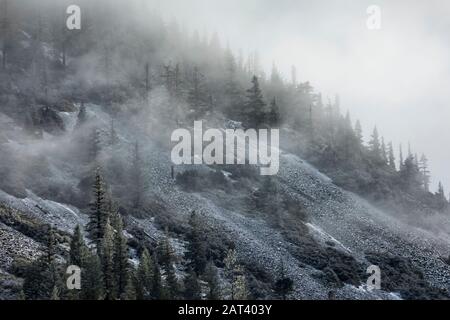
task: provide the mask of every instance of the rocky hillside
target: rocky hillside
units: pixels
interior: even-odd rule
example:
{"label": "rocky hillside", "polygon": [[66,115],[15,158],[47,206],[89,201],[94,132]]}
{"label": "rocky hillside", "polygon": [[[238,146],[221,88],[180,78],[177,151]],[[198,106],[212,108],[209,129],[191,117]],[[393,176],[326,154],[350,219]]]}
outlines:
{"label": "rocky hillside", "polygon": [[[268,182],[260,177],[236,171],[236,167],[218,169],[205,166],[196,166],[195,171],[200,173],[190,178],[202,182],[197,190],[186,190],[185,185],[170,176],[170,150],[159,142],[149,140],[142,148],[143,157],[149,165],[145,168],[150,184],[146,194],[153,201],[150,209],[140,216],[127,215],[125,220],[129,243],[132,248],[133,240],[155,242],[164,235],[164,228],[169,228],[171,240],[176,252],[180,278],[183,274],[182,257],[185,248],[184,229],[190,212],[194,210],[200,214],[220,252],[220,246],[231,244],[235,247],[240,261],[244,264],[253,293],[260,298],[273,298],[272,284],[279,274],[280,261],[283,261],[286,273],[294,282],[294,290],[290,296],[294,299],[328,299],[330,294],[337,298],[350,299],[446,298],[450,283],[450,267],[443,258],[448,256],[449,235],[411,226],[375,208],[357,196],[338,187],[326,176],[295,155],[281,151],[280,173]],[[15,263],[35,259],[40,253],[44,238],[42,234],[43,226],[49,224],[55,227],[61,235],[60,250],[67,250],[67,237],[76,225],[86,225],[88,210],[37,196],[30,190],[26,190],[26,197],[19,198],[2,191],[0,195],[0,237],[2,245],[0,251],[2,298],[10,298],[14,285],[20,287],[20,274],[15,274]],[[367,267],[373,264],[378,265],[382,273],[382,290],[369,292],[365,288]],[[116,127],[120,141],[118,149],[126,148],[131,135],[127,127],[117,122]],[[106,125],[101,129],[107,131],[109,120],[99,106],[88,105],[90,115]],[[69,123],[75,122],[78,112],[61,114],[68,128],[64,136],[74,135]],[[56,172],[76,181],[73,165],[66,164]],[[203,183],[211,172],[220,172],[220,177],[207,186]],[[44,139],[47,143],[60,143],[61,136],[46,135]],[[177,173],[190,172],[192,167],[176,168]],[[276,191],[265,194],[268,183]]]}

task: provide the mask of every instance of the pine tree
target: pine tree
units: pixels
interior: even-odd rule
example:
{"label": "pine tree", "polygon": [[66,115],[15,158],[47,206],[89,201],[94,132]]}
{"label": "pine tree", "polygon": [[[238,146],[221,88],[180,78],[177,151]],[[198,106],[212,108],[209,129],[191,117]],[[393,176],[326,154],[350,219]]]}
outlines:
{"label": "pine tree", "polygon": [[198,280],[197,275],[193,269],[189,267],[187,274],[187,275],[184,280],[184,295],[185,299],[190,300],[200,300],[201,298],[201,289]]}
{"label": "pine tree", "polygon": [[117,144],[119,139],[117,133],[115,129],[114,122],[114,120],[111,120],[110,130],[109,135],[109,145],[113,146]]}
{"label": "pine tree", "polygon": [[370,150],[372,154],[375,159],[380,159],[381,155],[381,150],[379,136],[378,132],[377,127],[375,127],[369,143]]}
{"label": "pine tree", "polygon": [[402,146],[400,143],[399,148],[399,170],[401,171],[404,165],[403,153]]}
{"label": "pine tree", "polygon": [[438,190],[437,194],[441,200],[446,201],[444,189],[442,182],[439,182],[438,185]]}
{"label": "pine tree", "polygon": [[175,270],[173,262],[173,251],[169,239],[168,232],[166,229],[166,235],[162,241],[159,246],[160,248],[160,259],[165,275],[165,280],[166,284],[165,289],[167,290],[168,298],[171,299],[178,299],[180,291],[177,276],[176,278]]}
{"label": "pine tree", "polygon": [[131,272],[129,278],[128,276],[127,284],[125,288],[125,291],[121,297],[124,300],[136,300],[137,298],[137,292],[134,283],[135,283],[134,278],[134,274],[132,273]]}
{"label": "pine tree", "polygon": [[388,146],[388,163],[390,168],[394,171],[396,171],[395,157],[394,154],[393,145],[391,141]]}
{"label": "pine tree", "polygon": [[114,266],[113,266],[115,278],[115,284],[117,292],[117,297],[122,297],[126,292],[126,287],[129,281],[129,272],[130,268],[128,260],[129,258],[128,250],[127,241],[123,234],[123,224],[122,219],[117,212],[114,227],[115,231],[114,238],[114,253],[113,260]]}
{"label": "pine tree", "polygon": [[388,156],[386,146],[384,139],[384,137],[382,137],[381,140],[381,157],[383,161],[383,164],[387,164],[388,162]]}
{"label": "pine tree", "polygon": [[132,196],[132,206],[136,214],[138,214],[142,208],[144,203],[145,193],[147,189],[148,185],[146,182],[146,178],[143,167],[144,166],[141,154],[140,146],[138,141],[136,141],[133,148],[131,156],[130,183],[130,189]]}
{"label": "pine tree", "polygon": [[360,146],[361,145],[363,144],[363,136],[361,124],[359,120],[357,120],[355,126],[355,133],[357,140]]}
{"label": "pine tree", "polygon": [[230,49],[228,48],[225,54],[225,74],[226,78],[225,87],[225,95],[226,99],[225,103],[227,107],[226,111],[229,117],[233,119],[238,119],[240,112],[240,108],[242,104],[242,99],[240,90],[237,82],[236,75],[236,70],[237,66],[233,55]]}
{"label": "pine tree", "polygon": [[193,211],[190,216],[189,221],[189,231],[187,235],[187,242],[188,240],[187,250],[185,256],[188,261],[190,266],[199,274],[202,274],[204,271],[207,263],[206,250],[206,240],[204,236],[205,232],[201,228],[202,223],[199,218],[195,211]]}
{"label": "pine tree", "polygon": [[428,160],[425,155],[426,154],[422,154],[422,156],[420,160],[419,169],[421,173],[422,181],[424,190],[427,192],[429,192],[430,179],[430,172],[428,169]]}
{"label": "pine tree", "polygon": [[106,223],[110,217],[108,210],[105,186],[100,170],[98,167],[95,174],[95,179],[93,189],[93,201],[90,205],[90,219],[87,226],[87,230],[91,238],[96,244],[99,249],[104,235]]}
{"label": "pine tree", "polygon": [[238,264],[237,259],[236,253],[234,249],[230,249],[224,261],[225,265],[225,272],[227,277],[230,282],[230,300],[244,300],[248,298],[248,292],[247,288],[246,279],[242,267]]}
{"label": "pine tree", "polygon": [[112,300],[116,299],[117,295],[116,294],[117,292],[114,269],[114,231],[112,228],[108,219],[106,224],[103,238],[101,244],[100,255],[102,267],[104,284],[104,292],[106,300]]}
{"label": "pine tree", "polygon": [[58,265],[56,261],[56,244],[55,233],[52,227],[49,227],[47,232],[46,243],[43,255],[29,265],[24,272],[24,277],[23,289],[26,299],[34,300],[41,299],[58,299],[62,284],[61,278],[59,274]]}
{"label": "pine tree", "polygon": [[153,279],[152,284],[151,297],[156,300],[162,299],[163,295],[164,296],[163,292],[162,279],[160,269],[157,262],[156,256],[154,256],[153,259],[154,263],[153,270]]}
{"label": "pine tree", "polygon": [[210,300],[220,300],[221,298],[220,286],[217,269],[213,263],[209,262],[206,268],[205,277],[205,278],[208,283],[208,290],[207,299]]}
{"label": "pine tree", "polygon": [[244,108],[244,123],[246,127],[251,128],[257,128],[265,119],[266,111],[265,109],[266,105],[263,99],[263,96],[259,84],[258,78],[255,75],[252,79],[252,87],[247,90],[247,101]]}
{"label": "pine tree", "polygon": [[100,259],[98,255],[90,251],[87,255],[86,260],[81,279],[81,299],[86,300],[98,300],[103,299],[104,295],[104,288],[102,268]]}
{"label": "pine tree", "polygon": [[74,230],[72,238],[70,244],[69,261],[70,265],[75,265],[80,267],[84,266],[85,261],[87,253],[87,248],[79,225],[77,225]]}
{"label": "pine tree", "polygon": [[199,72],[198,67],[194,67],[191,84],[191,87],[188,93],[188,97],[187,101],[194,111],[194,119],[198,119],[204,115],[206,111],[206,107],[207,105],[206,101],[206,97],[204,89],[203,78],[204,80],[204,75]]}
{"label": "pine tree", "polygon": [[270,106],[270,110],[267,116],[267,123],[272,126],[276,126],[279,125],[280,119],[280,111],[275,98],[272,99]]}
{"label": "pine tree", "polygon": [[285,261],[281,260],[279,274],[279,276],[275,284],[275,289],[274,287],[275,292],[282,300],[286,300],[288,294],[292,292],[293,290],[293,280],[286,276],[286,271],[284,266],[284,262]]}
{"label": "pine tree", "polygon": [[100,130],[96,128],[94,128],[91,134],[90,149],[89,151],[90,155],[90,160],[96,162],[97,162],[102,149],[102,143]]}
{"label": "pine tree", "polygon": [[150,299],[152,295],[153,288],[154,276],[155,267],[151,257],[147,249],[145,248],[142,253],[139,266],[138,268],[136,278],[137,276],[136,290],[138,300]]}

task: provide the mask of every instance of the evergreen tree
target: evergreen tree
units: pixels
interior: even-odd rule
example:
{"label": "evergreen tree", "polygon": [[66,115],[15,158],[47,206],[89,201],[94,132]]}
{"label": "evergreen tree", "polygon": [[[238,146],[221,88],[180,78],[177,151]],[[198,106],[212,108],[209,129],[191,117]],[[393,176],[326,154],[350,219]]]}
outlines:
{"label": "evergreen tree", "polygon": [[391,141],[388,146],[388,163],[390,168],[394,171],[396,171],[395,157],[394,154],[393,145]]}
{"label": "evergreen tree", "polygon": [[239,116],[242,103],[242,99],[240,90],[237,82],[236,75],[236,68],[237,68],[235,59],[230,49],[228,48],[225,54],[225,78],[226,76],[225,84],[225,103],[227,106],[226,111],[229,117],[236,120]]}
{"label": "evergreen tree", "polygon": [[369,143],[369,147],[373,157],[378,160],[380,159],[381,155],[381,150],[379,136],[378,132],[377,127],[375,127]]}
{"label": "evergreen tree", "polygon": [[160,269],[157,262],[155,255],[153,258],[154,263],[153,268],[153,274],[152,289],[151,294],[152,298],[157,300],[162,299],[163,295],[164,297],[163,290],[162,281]]}
{"label": "evergreen tree", "polygon": [[207,107],[206,98],[203,81],[204,75],[199,72],[198,67],[194,67],[191,84],[191,87],[188,93],[188,98],[187,100],[189,104],[193,109],[194,113],[193,115],[195,119],[199,119],[201,117],[205,115]]}
{"label": "evergreen tree", "polygon": [[100,256],[101,260],[104,284],[104,292],[106,300],[112,300],[116,299],[117,295],[116,294],[117,292],[114,269],[114,231],[111,226],[109,220],[108,220],[106,224],[103,238],[101,243]]}
{"label": "evergreen tree", "polygon": [[131,272],[129,278],[128,276],[127,284],[125,288],[125,292],[123,294],[121,298],[124,300],[136,300],[137,298],[137,292],[134,284],[135,282],[134,276],[133,272]]}
{"label": "evergreen tree", "polygon": [[247,90],[247,101],[243,111],[243,118],[245,126],[249,128],[257,128],[265,119],[266,111],[265,109],[266,105],[263,99],[263,96],[259,84],[258,78],[255,75],[252,79],[252,87]]}
{"label": "evergreen tree", "polygon": [[383,161],[383,164],[387,164],[388,162],[388,156],[386,146],[384,139],[384,137],[382,137],[381,140],[381,157]]}
{"label": "evergreen tree", "polygon": [[90,149],[90,160],[96,162],[98,161],[98,158],[102,149],[102,145],[101,134],[100,130],[96,128],[94,128],[91,134]]}
{"label": "evergreen tree", "polygon": [[95,242],[99,249],[104,235],[106,223],[110,217],[108,210],[106,193],[105,186],[101,173],[98,167],[95,174],[95,179],[93,187],[93,200],[90,205],[90,218],[87,226],[87,230],[89,234],[91,239]]}
{"label": "evergreen tree", "polygon": [[185,299],[190,300],[200,300],[201,298],[201,289],[198,280],[197,275],[194,270],[190,267],[189,268],[187,274],[187,275],[184,280],[184,293]]}
{"label": "evergreen tree", "polygon": [[402,185],[407,189],[405,190],[413,191],[419,189],[422,184],[420,177],[420,173],[418,168],[415,163],[414,158],[413,156],[409,156],[404,162],[404,163],[400,171],[400,176]]}
{"label": "evergreen tree", "polygon": [[128,250],[127,241],[123,234],[123,224],[122,219],[117,212],[116,222],[114,226],[115,231],[114,236],[114,255],[113,259],[114,267],[115,282],[117,293],[117,297],[122,297],[126,292],[126,288],[129,281],[129,272],[130,268],[128,260],[129,258]]}
{"label": "evergreen tree", "polygon": [[139,212],[143,207],[145,195],[145,190],[146,192],[148,186],[146,182],[146,177],[144,173],[144,165],[141,154],[140,146],[138,141],[136,141],[132,152],[131,159],[130,185],[130,189],[132,196],[132,206],[136,214],[139,214]]}
{"label": "evergreen tree", "polygon": [[173,260],[173,251],[169,239],[168,232],[166,229],[166,235],[159,246],[160,248],[160,259],[162,266],[164,270],[166,286],[165,287],[168,295],[168,299],[178,299],[180,290],[179,287],[178,280],[176,276],[175,271]]}
{"label": "evergreen tree", "polygon": [[118,135],[115,129],[114,122],[114,120],[111,120],[109,135],[109,145],[113,146],[117,144],[119,139]]}
{"label": "evergreen tree", "polygon": [[220,286],[218,274],[217,269],[213,263],[209,262],[207,266],[205,274],[205,278],[208,283],[208,290],[207,299],[210,300],[220,300],[221,298]]}
{"label": "evergreen tree", "polygon": [[104,295],[104,288],[102,268],[100,259],[98,255],[90,251],[87,255],[85,265],[82,272],[81,283],[81,298],[84,300],[98,300],[103,299]]}
{"label": "evergreen tree", "polygon": [[274,288],[275,292],[282,300],[286,300],[288,294],[292,292],[293,290],[293,280],[286,276],[286,274],[283,260],[281,260],[280,268],[279,272],[279,276],[275,284]]}
{"label": "evergreen tree", "polygon": [[137,276],[136,290],[137,298],[140,300],[148,299],[152,296],[153,290],[154,275],[155,267],[151,257],[147,249],[145,248],[142,253],[139,266],[138,268],[136,278]]}
{"label": "evergreen tree", "polygon": [[80,267],[84,266],[85,261],[87,253],[87,248],[79,225],[77,225],[74,230],[72,238],[70,243],[69,260],[70,265],[75,265]]}
{"label": "evergreen tree", "polygon": [[402,146],[400,143],[399,148],[399,170],[401,171],[404,165],[403,153]]}
{"label": "evergreen tree", "polygon": [[439,196],[440,200],[445,201],[446,201],[444,189],[443,185],[440,181],[438,185],[438,190],[437,195]]}
{"label": "evergreen tree", "polygon": [[422,156],[420,160],[419,168],[421,175],[423,187],[426,192],[429,192],[430,176],[430,172],[428,169],[428,160],[425,155],[426,154],[422,154]]}
{"label": "evergreen tree", "polygon": [[361,145],[363,144],[363,136],[361,124],[359,120],[357,120],[355,126],[355,133],[357,140],[360,146]]}
{"label": "evergreen tree", "polygon": [[238,264],[235,249],[230,249],[224,261],[225,265],[225,272],[227,277],[230,282],[230,300],[244,300],[248,298],[248,292],[247,288],[246,279],[242,267]]}
{"label": "evergreen tree", "polygon": [[275,98],[272,99],[270,106],[270,110],[267,116],[267,123],[272,126],[276,126],[279,125],[280,119],[280,111]]}
{"label": "evergreen tree", "polygon": [[26,299],[33,300],[46,299],[44,300],[53,299],[59,299],[60,294],[62,287],[62,282],[59,274],[58,265],[56,261],[56,244],[55,233],[52,227],[49,227],[47,232],[46,243],[43,255],[29,265],[24,272],[24,278],[23,289]]}
{"label": "evergreen tree", "polygon": [[187,250],[185,256],[188,261],[189,259],[189,264],[198,274],[202,274],[204,271],[207,263],[206,250],[206,240],[204,235],[205,233],[202,229],[202,223],[199,218],[195,211],[193,211],[190,216],[189,221],[189,231],[187,235],[187,242],[188,240]]}

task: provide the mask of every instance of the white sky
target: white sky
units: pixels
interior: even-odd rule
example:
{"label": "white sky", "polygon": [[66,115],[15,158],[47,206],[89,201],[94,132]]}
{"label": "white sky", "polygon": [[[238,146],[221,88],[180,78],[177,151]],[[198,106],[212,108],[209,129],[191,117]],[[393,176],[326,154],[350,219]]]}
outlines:
{"label": "white sky", "polygon": [[[450,189],[450,1],[444,0],[383,0],[377,1],[355,0],[318,0],[314,1],[294,0],[147,0],[168,18],[176,18],[191,28],[212,32],[217,31],[224,42],[228,41],[233,49],[258,50],[266,69],[270,70],[273,60],[288,79],[291,65],[297,65],[299,81],[311,81],[313,86],[325,96],[340,95],[343,112],[349,109],[354,119],[360,118],[367,136],[376,124],[386,140],[404,144],[404,152],[409,140],[414,152],[427,154],[432,172],[434,186],[440,179]],[[381,30],[371,31],[366,26],[367,15],[366,11],[369,5],[378,5],[381,9]]]}

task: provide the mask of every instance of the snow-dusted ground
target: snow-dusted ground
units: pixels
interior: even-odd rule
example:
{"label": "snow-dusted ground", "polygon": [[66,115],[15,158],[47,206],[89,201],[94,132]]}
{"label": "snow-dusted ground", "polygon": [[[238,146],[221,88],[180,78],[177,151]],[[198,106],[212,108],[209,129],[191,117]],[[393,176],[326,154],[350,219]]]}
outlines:
{"label": "snow-dusted ground", "polygon": [[[333,242],[336,249],[351,255],[363,264],[371,265],[364,259],[367,252],[389,253],[410,258],[425,274],[428,281],[437,287],[448,288],[450,283],[449,267],[439,257],[449,255],[449,238],[410,226],[375,208],[359,197],[335,186],[329,178],[298,157],[281,151],[280,162],[280,171],[276,177],[282,192],[289,195],[303,205],[309,217],[308,228],[318,243]],[[151,182],[150,193],[165,202],[169,213],[182,217],[187,217],[193,209],[200,213],[209,227],[220,231],[235,241],[238,256],[247,263],[257,265],[266,272],[276,278],[279,263],[283,258],[287,274],[295,281],[295,292],[292,298],[303,299],[327,299],[329,289],[315,277],[318,271],[312,267],[300,263],[289,251],[290,245],[280,233],[256,214],[251,216],[243,214],[244,210],[234,198],[234,194],[216,190],[200,193],[187,193],[180,190],[170,176],[170,151],[156,144],[146,142],[142,147],[144,157],[150,165],[148,171]],[[87,216],[74,207],[39,198],[29,190],[26,199],[18,199],[0,191],[0,202],[69,232],[78,224],[86,224]],[[398,294],[375,291],[370,292],[361,287],[347,285],[336,292],[337,298],[352,299],[398,299]],[[164,234],[155,228],[153,219],[131,219],[129,223],[141,227],[150,238],[158,239]],[[87,105],[89,114],[95,116],[107,130],[111,119],[98,106]],[[134,140],[128,128],[122,127],[117,123],[117,128],[120,132],[122,142]],[[76,113],[64,114],[64,122],[70,131],[74,127]],[[174,238],[173,243],[178,253],[183,253],[183,243]],[[6,234],[5,229],[10,234],[15,231],[0,226],[0,231]],[[236,203],[232,208],[223,206],[223,202]]]}

